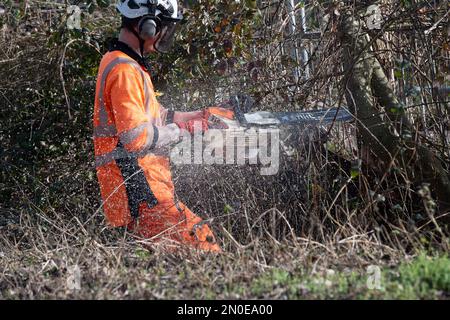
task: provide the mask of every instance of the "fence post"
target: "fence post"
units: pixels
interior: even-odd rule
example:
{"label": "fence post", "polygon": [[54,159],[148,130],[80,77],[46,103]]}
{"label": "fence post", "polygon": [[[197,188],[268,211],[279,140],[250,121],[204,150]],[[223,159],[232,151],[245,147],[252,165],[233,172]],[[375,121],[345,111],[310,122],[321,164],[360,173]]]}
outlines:
{"label": "fence post", "polygon": [[293,46],[291,50],[291,58],[295,61],[297,65],[294,69],[293,73],[295,81],[298,82],[299,79],[302,72],[299,66],[302,65],[303,69],[303,74],[305,78],[309,78],[309,66],[306,65],[309,59],[309,55],[307,50],[302,45],[301,54],[301,60],[300,58],[299,47],[297,39],[295,38],[297,31],[300,31],[301,35],[305,34],[307,30],[306,22],[305,3],[304,1],[300,7],[300,28],[297,28],[297,23],[295,11],[297,5],[295,0],[286,0],[287,6],[287,10],[289,17],[289,33],[293,38]]}

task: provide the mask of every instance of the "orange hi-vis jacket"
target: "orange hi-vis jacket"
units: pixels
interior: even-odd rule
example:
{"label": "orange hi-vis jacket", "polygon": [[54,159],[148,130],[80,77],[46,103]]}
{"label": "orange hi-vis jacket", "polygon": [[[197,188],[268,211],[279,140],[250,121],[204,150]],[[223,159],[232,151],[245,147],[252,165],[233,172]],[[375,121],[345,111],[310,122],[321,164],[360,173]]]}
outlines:
{"label": "orange hi-vis jacket", "polygon": [[[131,222],[134,208],[129,208],[127,192],[120,166],[129,155],[134,156],[140,166],[139,170],[145,162],[147,163],[155,156],[148,152],[156,141],[158,133],[157,125],[161,127],[166,112],[157,102],[149,75],[142,68],[138,63],[121,51],[113,51],[107,53],[101,61],[97,83],[94,116],[94,141],[97,171],[103,200],[103,207],[109,223],[113,226],[124,226]],[[129,178],[133,183],[137,183],[134,178],[138,177],[140,173],[130,178],[134,172],[130,172]],[[147,200],[156,204],[156,200],[150,196]],[[143,157],[138,157],[147,154]]]}
{"label": "orange hi-vis jacket", "polygon": [[122,51],[116,50],[105,54],[100,64],[97,81],[94,114],[94,136],[95,160],[103,207],[108,223],[112,226],[126,226],[135,231],[141,236],[155,240],[170,239],[180,243],[187,243],[201,249],[212,251],[220,251],[209,226],[187,208],[183,203],[176,201],[169,163],[168,148],[156,148],[159,132],[158,127],[164,126],[168,112],[157,101],[150,75],[133,59]]}

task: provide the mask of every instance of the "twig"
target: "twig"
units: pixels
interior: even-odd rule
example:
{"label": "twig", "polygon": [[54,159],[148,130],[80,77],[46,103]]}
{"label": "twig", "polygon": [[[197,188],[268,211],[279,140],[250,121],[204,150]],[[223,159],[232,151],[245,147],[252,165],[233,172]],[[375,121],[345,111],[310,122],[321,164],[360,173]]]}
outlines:
{"label": "twig", "polygon": [[423,34],[427,35],[429,34],[438,27],[438,26],[446,17],[450,12],[450,10],[448,10],[444,16],[436,22],[433,26],[423,32],[425,33]]}
{"label": "twig", "polygon": [[63,74],[63,67],[65,59],[66,52],[68,47],[73,43],[79,40],[77,39],[71,39],[66,45],[63,51],[62,57],[60,63],[60,76],[62,84],[63,90],[68,110],[69,119],[72,119],[71,110],[70,112],[71,107],[70,106],[70,102],[65,86],[65,82]]}

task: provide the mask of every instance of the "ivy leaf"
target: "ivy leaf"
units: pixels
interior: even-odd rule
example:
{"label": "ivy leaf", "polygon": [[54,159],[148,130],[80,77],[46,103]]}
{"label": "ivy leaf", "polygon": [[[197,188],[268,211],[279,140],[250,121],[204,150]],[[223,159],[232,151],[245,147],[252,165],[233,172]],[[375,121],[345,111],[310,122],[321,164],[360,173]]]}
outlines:
{"label": "ivy leaf", "polygon": [[394,74],[395,78],[400,79],[402,79],[403,75],[402,77],[402,73],[401,70],[396,69],[394,72]]}
{"label": "ivy leaf", "polygon": [[257,5],[256,0],[246,0],[245,3],[245,5],[248,7],[246,8],[255,9],[257,8]]}

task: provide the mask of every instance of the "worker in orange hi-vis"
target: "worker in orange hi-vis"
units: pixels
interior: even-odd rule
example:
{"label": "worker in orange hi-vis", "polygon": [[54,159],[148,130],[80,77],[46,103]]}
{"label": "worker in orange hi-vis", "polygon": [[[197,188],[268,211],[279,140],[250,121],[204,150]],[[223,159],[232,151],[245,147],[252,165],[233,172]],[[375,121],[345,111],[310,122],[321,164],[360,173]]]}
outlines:
{"label": "worker in orange hi-vis", "polygon": [[96,168],[103,204],[103,208],[109,225],[116,227],[125,226],[138,236],[160,243],[168,239],[178,247],[182,246],[215,252],[221,251],[209,226],[182,203],[175,199],[174,190],[169,164],[168,146],[179,141],[185,130],[192,134],[195,126],[203,131],[207,130],[209,113],[207,109],[194,112],[175,112],[164,109],[157,101],[144,55],[153,52],[167,53],[173,40],[175,29],[181,18],[176,0],[120,0],[116,6],[122,17],[122,23],[119,38],[112,41],[110,48],[101,61],[97,80],[94,115],[94,137]]}

